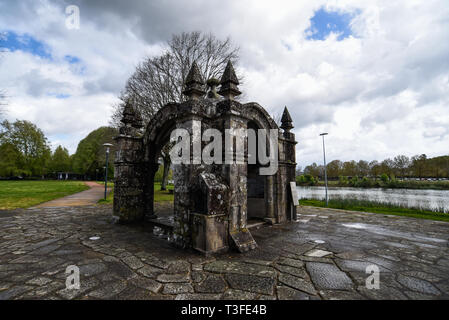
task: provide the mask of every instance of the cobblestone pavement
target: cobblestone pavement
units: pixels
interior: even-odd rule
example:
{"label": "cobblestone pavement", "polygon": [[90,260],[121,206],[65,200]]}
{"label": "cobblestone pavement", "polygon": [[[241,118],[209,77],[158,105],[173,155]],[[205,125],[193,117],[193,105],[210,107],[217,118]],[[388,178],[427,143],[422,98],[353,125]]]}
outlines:
{"label": "cobblestone pavement", "polygon": [[[246,254],[232,253],[207,258],[194,252],[173,248],[161,237],[149,231],[149,227],[113,225],[110,220],[112,210],[110,206],[39,208],[0,213],[0,299],[449,299],[449,252],[448,247],[449,223],[390,216],[305,207],[301,209],[300,222],[274,226],[264,226],[252,232],[260,248]],[[76,265],[80,268],[81,290],[65,289],[66,269],[68,265]],[[366,289],[367,265],[377,265],[380,270],[380,289]],[[93,236],[99,236],[100,240],[89,240]]]}

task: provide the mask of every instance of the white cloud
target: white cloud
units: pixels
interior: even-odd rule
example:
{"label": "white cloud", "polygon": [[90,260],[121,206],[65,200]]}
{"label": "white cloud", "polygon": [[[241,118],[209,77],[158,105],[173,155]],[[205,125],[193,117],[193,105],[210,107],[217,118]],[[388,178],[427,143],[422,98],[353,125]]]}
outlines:
{"label": "white cloud", "polygon": [[[269,1],[191,1],[185,4],[172,1],[74,1],[80,5],[81,29],[74,32],[64,27],[64,8],[60,1],[23,1],[13,4],[0,0],[0,30],[12,30],[18,33],[27,33],[50,46],[54,60],[50,61],[20,52],[9,53],[1,62],[0,86],[9,90],[9,118],[24,118],[35,122],[55,141],[60,141],[74,153],[78,141],[91,130],[107,123],[107,113],[137,63],[146,55],[161,53],[163,42],[176,32],[197,30],[210,31],[221,37],[230,36],[241,49],[240,69],[246,81],[241,87],[247,100],[260,102],[272,114],[278,114],[287,105],[293,117],[297,139],[297,160],[303,167],[311,162],[322,162],[320,131],[330,132],[326,138],[330,160],[382,159],[400,154],[410,155],[424,153],[430,156],[447,154],[449,86],[449,13],[447,1],[405,0],[397,2],[382,0],[366,2],[361,0],[329,1],[287,1],[280,3]],[[332,11],[357,13],[351,23],[353,35],[339,42],[337,32],[322,41],[307,40],[306,30],[310,28],[310,18],[322,5]],[[68,54],[82,60],[77,68],[63,59]],[[70,94],[68,99],[57,99],[48,92]]]}

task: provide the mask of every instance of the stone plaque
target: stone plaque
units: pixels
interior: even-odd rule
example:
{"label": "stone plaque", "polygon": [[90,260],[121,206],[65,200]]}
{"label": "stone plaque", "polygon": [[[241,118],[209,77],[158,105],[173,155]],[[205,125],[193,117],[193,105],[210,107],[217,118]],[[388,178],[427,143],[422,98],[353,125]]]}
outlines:
{"label": "stone plaque", "polygon": [[294,206],[298,206],[299,205],[299,201],[298,194],[296,187],[296,183],[294,182],[290,182],[290,188],[293,204]]}

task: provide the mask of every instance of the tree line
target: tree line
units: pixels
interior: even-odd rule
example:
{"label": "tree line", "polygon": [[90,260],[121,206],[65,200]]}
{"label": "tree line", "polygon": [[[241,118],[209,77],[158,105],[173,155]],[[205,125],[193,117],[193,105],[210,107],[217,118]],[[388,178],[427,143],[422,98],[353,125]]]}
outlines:
{"label": "tree line", "polygon": [[[43,131],[34,124],[26,120],[17,120],[13,122],[5,120],[0,123],[0,178],[56,178],[58,173],[68,173],[75,174],[80,179],[86,179],[91,180],[104,178],[105,154],[103,143],[113,143],[113,137],[118,134],[116,128],[106,127],[102,127],[90,133],[85,139],[81,140],[75,154],[70,155],[68,150],[64,147],[60,145],[51,151],[50,144]],[[108,176],[113,177],[114,148],[110,152]]]}
{"label": "tree line", "polygon": [[[389,177],[404,178],[416,178],[420,179],[427,178],[449,178],[449,156],[442,156],[429,158],[424,154],[409,157],[402,155],[398,155],[392,159],[390,158],[380,161],[374,160],[369,162],[364,160],[356,161],[353,160],[349,161],[334,160],[326,165],[328,179],[338,179],[341,177],[368,177],[376,179],[384,175]],[[314,163],[304,168],[303,174],[322,179],[324,176],[324,166]]]}

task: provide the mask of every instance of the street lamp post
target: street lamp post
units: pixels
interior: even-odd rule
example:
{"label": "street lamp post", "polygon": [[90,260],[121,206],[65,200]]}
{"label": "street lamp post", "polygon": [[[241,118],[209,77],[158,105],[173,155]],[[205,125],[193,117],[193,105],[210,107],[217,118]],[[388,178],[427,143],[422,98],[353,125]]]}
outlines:
{"label": "street lamp post", "polygon": [[323,140],[323,148],[324,164],[325,182],[325,202],[326,208],[328,205],[328,189],[327,174],[326,157],[325,153],[325,149],[324,136],[329,134],[327,133],[321,133],[320,136],[322,136]]}
{"label": "street lamp post", "polygon": [[104,199],[106,200],[107,195],[107,191],[108,167],[109,155],[110,149],[113,145],[109,143],[106,143],[102,145],[106,147],[106,156],[105,173],[105,184]]}

